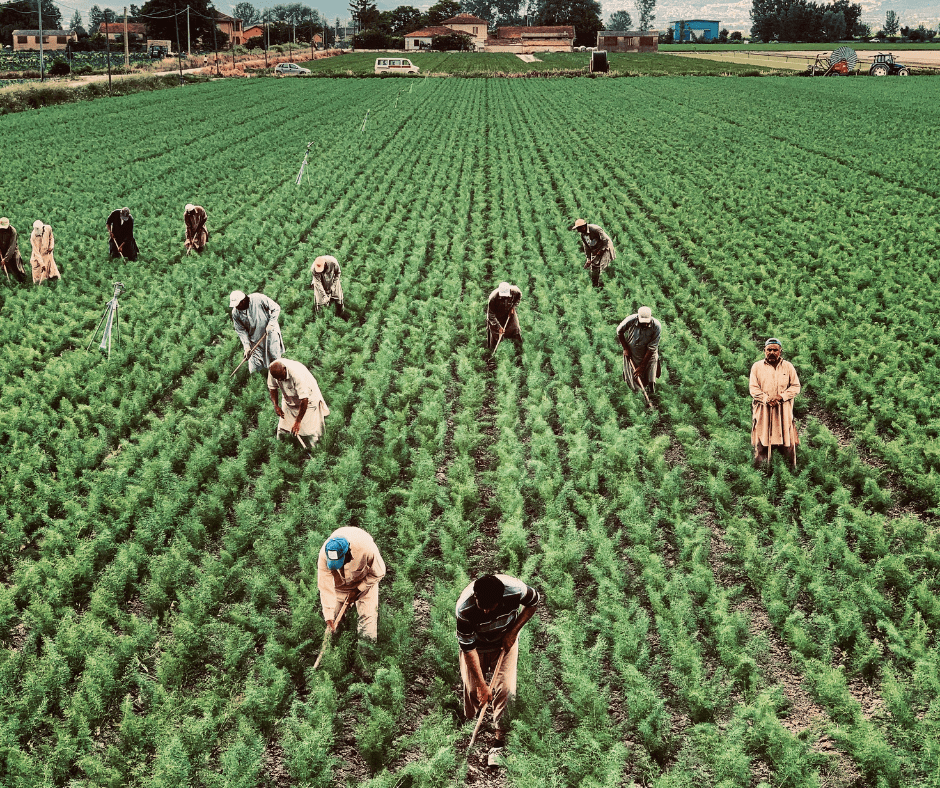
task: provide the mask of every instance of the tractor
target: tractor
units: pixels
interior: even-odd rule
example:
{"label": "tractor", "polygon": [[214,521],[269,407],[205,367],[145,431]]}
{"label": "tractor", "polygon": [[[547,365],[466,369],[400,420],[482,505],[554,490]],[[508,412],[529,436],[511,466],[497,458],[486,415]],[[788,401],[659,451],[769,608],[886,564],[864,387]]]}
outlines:
{"label": "tractor", "polygon": [[905,76],[909,76],[910,72],[908,68],[895,61],[893,54],[880,53],[875,56],[872,64],[869,69],[868,74],[875,76],[885,76],[890,75]]}
{"label": "tractor", "polygon": [[828,56],[821,54],[816,57],[815,62],[807,66],[807,76],[827,76],[850,75],[855,71],[858,62],[857,53],[851,48],[844,45],[835,50]]}

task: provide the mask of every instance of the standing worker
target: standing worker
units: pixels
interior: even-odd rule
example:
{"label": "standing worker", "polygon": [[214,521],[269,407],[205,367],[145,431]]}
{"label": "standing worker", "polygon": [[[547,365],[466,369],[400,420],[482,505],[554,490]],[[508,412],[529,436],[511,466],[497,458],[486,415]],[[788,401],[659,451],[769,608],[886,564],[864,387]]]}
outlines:
{"label": "standing worker", "polygon": [[0,222],[0,263],[8,280],[11,274],[20,282],[26,282],[26,274],[19,248],[17,231],[11,226],[10,221],[7,217],[1,217]]}
{"label": "standing worker", "polygon": [[310,287],[314,290],[315,300],[315,310],[318,314],[320,309],[328,306],[331,301],[335,304],[335,310],[337,315],[344,320],[349,320],[344,311],[344,296],[341,283],[341,271],[337,259],[330,255],[321,255],[316,258],[311,268],[312,278]]}
{"label": "standing worker", "polygon": [[[270,397],[279,420],[276,430],[277,439],[281,439],[283,434],[309,438],[311,443],[316,443],[324,432],[326,417],[330,412],[312,373],[300,362],[284,358],[271,362],[268,372],[267,384]],[[283,395],[282,401],[283,409],[278,403],[278,390]]]}
{"label": "standing worker", "polygon": [[33,283],[40,283],[48,279],[61,279],[53,254],[54,246],[54,238],[51,226],[45,224],[40,220],[35,220],[33,227],[33,231],[30,237],[32,252],[30,261],[32,269]]}
{"label": "standing worker", "polygon": [[[502,574],[482,576],[468,585],[461,594],[456,605],[456,633],[460,650],[459,663],[463,689],[463,712],[468,719],[476,717],[484,705],[491,701],[493,718],[496,725],[494,749],[489,752],[489,763],[496,763],[499,748],[504,745],[508,726],[503,720],[503,714],[515,698],[517,682],[518,634],[527,621],[533,616],[541,601],[540,593],[517,578]],[[491,677],[492,692],[487,684],[486,675],[492,668],[494,672],[502,654],[498,675]]]}
{"label": "standing worker", "polygon": [[134,221],[127,206],[113,211],[107,217],[106,224],[109,235],[109,253],[111,258],[120,258],[132,261],[136,261],[140,252],[134,237]]}
{"label": "standing worker", "polygon": [[377,628],[379,593],[379,584],[386,572],[386,566],[377,546],[370,534],[358,527],[347,526],[335,530],[325,542],[320,550],[317,563],[318,573],[317,582],[324,619],[332,632],[336,631],[335,618],[344,602],[355,603],[358,616],[358,634],[361,645],[370,652],[377,639]]}
{"label": "standing worker", "polygon": [[617,329],[617,337],[623,349],[625,366],[625,378],[632,391],[637,391],[642,385],[650,396],[655,394],[655,382],[660,373],[659,346],[661,335],[661,322],[653,318],[649,306],[641,306],[635,314],[630,315],[621,322]]}
{"label": "standing worker", "polygon": [[249,374],[259,371],[267,370],[272,362],[281,357],[284,351],[284,346],[278,319],[280,312],[280,306],[267,296],[257,292],[247,295],[238,289],[230,294],[230,304],[233,323],[243,347],[245,358],[249,358]]}
{"label": "standing worker", "polygon": [[796,447],[799,443],[793,412],[793,400],[800,392],[801,386],[796,370],[790,362],[782,358],[782,346],[779,339],[772,337],[765,341],[765,358],[753,364],[750,371],[749,389],[752,400],[752,429],[751,442],[755,449],[754,462],[757,467],[764,461],[769,461],[773,446],[781,446],[789,461],[796,467]]}
{"label": "standing worker", "polygon": [[203,207],[192,204],[186,204],[184,212],[184,220],[186,233],[185,248],[187,253],[194,250],[200,252],[204,249],[209,237],[207,226],[207,214]]}
{"label": "standing worker", "polygon": [[577,219],[571,229],[580,233],[582,246],[586,259],[584,267],[590,269],[592,285],[596,287],[600,287],[600,275],[616,257],[616,252],[611,239],[608,235],[600,226],[588,223],[583,219]]}
{"label": "standing worker", "polygon": [[496,348],[501,337],[510,338],[522,343],[521,331],[516,308],[521,300],[521,290],[516,286],[502,281],[498,288],[491,293],[488,299],[486,308],[487,320],[487,348]]}

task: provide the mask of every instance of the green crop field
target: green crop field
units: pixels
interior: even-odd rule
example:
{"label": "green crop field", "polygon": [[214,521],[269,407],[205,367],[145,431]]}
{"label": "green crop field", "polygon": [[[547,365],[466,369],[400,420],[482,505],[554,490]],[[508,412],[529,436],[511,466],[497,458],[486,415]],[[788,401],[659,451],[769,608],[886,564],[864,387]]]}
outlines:
{"label": "green crop field", "polygon": [[[63,281],[38,287],[0,283],[0,781],[10,787],[555,786],[940,786],[940,328],[938,109],[930,79],[900,80],[567,79],[229,80],[7,115],[0,130],[0,159],[17,163],[0,205],[24,239],[34,218],[52,224]],[[468,580],[491,570],[512,573],[543,591],[546,601],[521,635],[519,697],[503,769],[485,766],[491,731],[468,753],[471,726],[461,718],[453,604]],[[241,356],[226,304],[232,289],[263,292],[280,303],[287,354],[313,370],[330,408],[326,434],[306,462],[295,444],[274,441],[275,416],[260,376],[229,375]],[[323,633],[315,561],[324,538],[342,524],[369,529],[387,560],[373,682],[360,680],[351,627],[312,671]],[[748,370],[773,334],[801,375],[799,470],[750,466]],[[655,411],[623,384],[615,326],[643,303],[663,322],[664,370]],[[484,299],[503,278],[520,286],[523,347],[503,342],[494,358],[484,351]],[[309,265],[324,252],[341,262],[350,321],[313,315]],[[572,223],[579,216],[604,226],[620,253],[599,290],[590,289]],[[123,204],[134,212],[142,257],[135,263],[107,259],[105,216]],[[87,346],[117,279],[123,281],[120,342],[109,359]],[[182,254],[184,203],[205,205],[212,237],[203,256]],[[306,144],[312,142],[308,180],[294,184]]]}

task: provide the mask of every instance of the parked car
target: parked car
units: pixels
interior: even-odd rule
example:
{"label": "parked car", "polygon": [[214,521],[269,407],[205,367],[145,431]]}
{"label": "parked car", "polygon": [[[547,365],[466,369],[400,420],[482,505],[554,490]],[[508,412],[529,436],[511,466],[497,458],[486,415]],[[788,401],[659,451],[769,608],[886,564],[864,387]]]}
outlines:
{"label": "parked car", "polygon": [[375,62],[374,73],[418,73],[420,68],[412,64],[410,60],[401,58],[377,58]]}
{"label": "parked car", "polygon": [[869,70],[869,75],[880,76],[892,75],[905,76],[909,76],[910,72],[908,68],[896,62],[892,54],[879,53],[874,58]]}
{"label": "parked car", "polygon": [[290,62],[277,64],[274,68],[274,74],[280,76],[295,76],[306,75],[311,73],[310,69],[301,67],[294,63]]}

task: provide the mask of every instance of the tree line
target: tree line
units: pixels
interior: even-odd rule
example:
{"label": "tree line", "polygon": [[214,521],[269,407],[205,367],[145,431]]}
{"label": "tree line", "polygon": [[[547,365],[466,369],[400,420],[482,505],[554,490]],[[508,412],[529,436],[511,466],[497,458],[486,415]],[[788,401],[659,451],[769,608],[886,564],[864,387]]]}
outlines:
{"label": "tree line", "polygon": [[837,0],[832,4],[819,3],[809,0],[753,0],[751,15],[752,20],[751,37],[764,42],[779,41],[797,41],[816,42],[845,40],[868,33],[868,28],[860,22],[862,5],[844,0]]}

